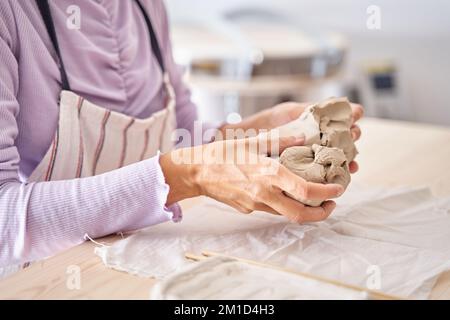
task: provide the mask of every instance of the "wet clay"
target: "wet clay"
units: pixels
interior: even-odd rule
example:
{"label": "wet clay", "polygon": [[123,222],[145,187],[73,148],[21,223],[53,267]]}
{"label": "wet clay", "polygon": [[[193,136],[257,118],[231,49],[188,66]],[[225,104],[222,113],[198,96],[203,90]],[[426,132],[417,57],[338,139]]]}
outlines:
{"label": "wet clay", "polygon": [[[302,132],[305,136],[305,146],[288,148],[280,155],[280,162],[293,172],[308,181],[322,183],[337,183],[346,188],[350,181],[350,177],[348,165],[357,155],[357,150],[354,144],[350,130],[352,122],[352,110],[349,102],[347,98],[331,98],[319,103],[307,107],[299,118],[279,128],[278,127],[280,136],[297,136]],[[310,201],[295,198],[303,203],[312,206],[319,206],[323,201]]]}
{"label": "wet clay", "polygon": [[[311,147],[307,146],[292,147],[285,150],[280,157],[280,163],[299,176],[308,181],[320,183],[336,183],[342,185],[345,189],[350,181],[350,175],[345,154],[341,149],[321,146],[315,144]],[[307,200],[300,198],[295,198],[299,201],[310,206],[319,206],[323,200]]]}

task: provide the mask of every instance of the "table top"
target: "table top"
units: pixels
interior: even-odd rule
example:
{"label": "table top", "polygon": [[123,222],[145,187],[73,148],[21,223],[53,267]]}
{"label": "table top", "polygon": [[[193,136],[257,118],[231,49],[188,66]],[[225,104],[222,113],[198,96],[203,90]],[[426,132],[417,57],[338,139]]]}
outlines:
{"label": "table top", "polygon": [[[376,186],[429,186],[436,196],[450,196],[450,128],[388,120],[372,119],[368,118],[361,121],[363,135],[358,144],[359,154],[357,159],[360,165],[360,171],[353,176],[353,180],[361,184]],[[34,263],[29,267],[7,278],[0,281],[0,299],[147,299],[155,279],[143,278],[106,268],[94,253],[95,244],[89,241],[47,259]],[[440,276],[431,294],[431,299],[450,299],[450,271]],[[74,269],[80,271],[79,288],[71,284]],[[184,209],[191,207],[202,200],[190,199],[180,203]],[[119,239],[119,236],[110,236],[98,241],[110,243]]]}

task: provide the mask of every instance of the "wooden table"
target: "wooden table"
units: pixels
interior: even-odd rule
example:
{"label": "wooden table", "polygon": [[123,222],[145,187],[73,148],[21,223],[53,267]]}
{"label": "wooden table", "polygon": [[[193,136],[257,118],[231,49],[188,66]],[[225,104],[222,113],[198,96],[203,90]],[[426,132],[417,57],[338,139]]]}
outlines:
{"label": "wooden table", "polygon": [[[361,122],[363,136],[358,145],[360,153],[358,160],[360,164],[360,171],[352,178],[362,184],[381,186],[429,186],[437,196],[450,195],[450,128],[437,127],[428,125],[373,119],[366,119]],[[28,268],[0,281],[0,298],[15,299],[147,299],[154,280],[146,278],[141,278],[106,268],[93,252],[95,244],[86,242],[80,245],[41,262],[35,263]],[[434,299],[450,299],[450,271],[440,276],[430,296]],[[78,266],[81,273],[80,289],[69,289],[67,285],[70,266]],[[184,208],[195,205],[196,199],[182,202]],[[107,242],[113,242],[119,237],[109,237],[101,240]]]}

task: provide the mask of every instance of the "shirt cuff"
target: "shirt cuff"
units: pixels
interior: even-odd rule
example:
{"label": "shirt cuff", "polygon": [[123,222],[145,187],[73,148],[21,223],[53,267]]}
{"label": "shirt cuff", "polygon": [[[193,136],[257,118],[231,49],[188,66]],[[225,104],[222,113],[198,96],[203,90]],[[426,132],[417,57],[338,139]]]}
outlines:
{"label": "shirt cuff", "polygon": [[[165,178],[160,165],[159,166],[159,161],[161,154],[159,150],[155,158],[157,163],[157,168],[158,172],[157,177],[158,181],[158,185],[163,185],[162,198],[163,199],[165,204],[167,201],[168,194],[170,190],[170,186],[166,183]],[[182,219],[182,210],[178,203],[175,203],[167,207],[166,204],[163,209],[168,218],[174,222],[180,222]]]}
{"label": "shirt cuff", "polygon": [[182,210],[178,203],[176,203],[164,208],[166,212],[170,215],[171,220],[176,223],[181,221],[183,216],[182,214]]}

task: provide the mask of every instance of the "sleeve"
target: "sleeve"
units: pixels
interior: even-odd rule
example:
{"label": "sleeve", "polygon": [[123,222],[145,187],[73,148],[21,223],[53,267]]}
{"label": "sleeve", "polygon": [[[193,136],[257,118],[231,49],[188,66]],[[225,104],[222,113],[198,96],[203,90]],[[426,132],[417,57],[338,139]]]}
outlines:
{"label": "sleeve", "polygon": [[[191,136],[191,140],[189,144],[182,144],[181,147],[185,147],[210,142],[216,130],[222,123],[216,123],[202,122],[198,121],[197,106],[191,101],[191,92],[184,80],[184,68],[175,62],[173,56],[172,47],[170,39],[170,30],[167,12],[165,7],[163,1],[155,1],[152,5],[157,6],[156,10],[161,21],[162,39],[161,43],[168,73],[176,95],[176,110],[177,128],[187,130]],[[210,132],[206,133],[207,129]]]}
{"label": "sleeve", "polygon": [[29,183],[20,182],[19,173],[20,155],[14,142],[19,132],[17,121],[20,106],[16,98],[19,86],[18,63],[11,49],[8,38],[0,32],[0,210],[0,267],[41,259],[83,242],[85,233],[94,238],[121,231],[129,231],[169,220],[178,220],[181,214],[178,205],[169,208],[165,207],[169,187],[165,182],[159,163],[159,156],[98,176],[64,181]]}

